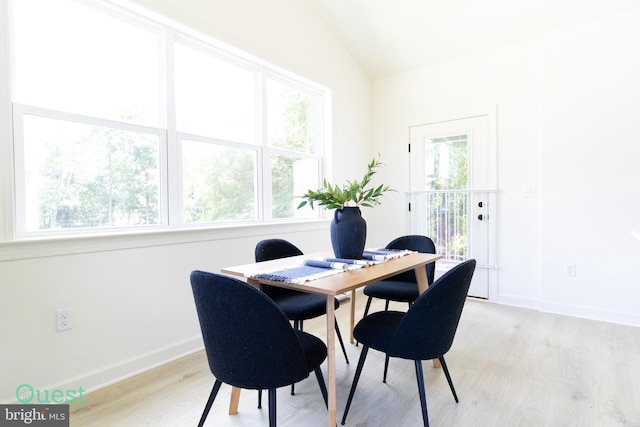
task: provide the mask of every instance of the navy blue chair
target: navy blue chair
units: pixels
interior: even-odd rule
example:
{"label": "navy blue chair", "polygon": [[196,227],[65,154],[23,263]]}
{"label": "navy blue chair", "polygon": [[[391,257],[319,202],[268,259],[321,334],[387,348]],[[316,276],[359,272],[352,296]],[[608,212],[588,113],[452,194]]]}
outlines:
{"label": "navy blue chair", "polygon": [[[294,329],[303,330],[303,321],[321,316],[326,314],[326,297],[321,295],[307,293],[279,287],[261,284],[262,291],[272,299],[282,310],[289,319],[294,322]],[[283,239],[274,238],[263,240],[258,242],[255,248],[255,258],[256,262],[267,261],[287,257],[303,255],[303,252],[293,244],[288,241]],[[346,361],[348,364],[349,362],[347,354],[340,331],[338,324],[336,319],[335,326],[336,333]],[[340,304],[339,300],[335,298],[334,303],[335,309],[339,308]],[[292,383],[291,394],[294,394],[294,386]],[[261,407],[261,399],[259,394],[259,400],[258,407]]]}
{"label": "navy blue chair", "polygon": [[[408,271],[395,276],[368,285],[363,288],[363,293],[368,296],[363,318],[367,315],[373,298],[385,299],[385,312],[389,306],[389,301],[406,302],[410,305],[418,298],[419,292],[414,271]],[[423,253],[428,253],[435,254],[436,250],[435,245],[431,238],[421,235],[409,235],[399,237],[390,242],[386,247],[388,249],[405,249]],[[427,278],[429,283],[433,283],[435,271],[435,262],[426,265]]]}
{"label": "navy blue chair", "polygon": [[[385,299],[385,311],[388,310],[390,301],[405,302],[410,306],[419,297],[419,291],[415,272],[411,270],[389,278],[368,285],[363,288],[363,293],[368,297],[363,317],[367,316],[373,298]],[[435,254],[436,250],[435,245],[431,238],[423,235],[407,235],[396,238],[385,247],[388,249],[410,250],[418,252]],[[433,284],[435,273],[435,262],[425,265],[428,282]],[[389,357],[386,357],[385,361],[383,377],[383,382],[386,382],[389,362]]]}
{"label": "navy blue chair", "polygon": [[397,357],[414,361],[422,411],[423,423],[425,427],[429,425],[422,367],[422,360],[438,359],[440,363],[456,402],[458,399],[444,357],[451,347],[454,339],[476,264],[475,260],[471,259],[460,264],[448,271],[419,296],[406,313],[397,311],[383,311],[374,313],[360,320],[354,329],[354,336],[363,346],[342,420],[344,426],[369,348],[380,351],[391,357]]}
{"label": "navy blue chair", "polygon": [[269,425],[276,427],[276,388],[291,384],[308,377],[314,371],[326,405],[327,401],[327,390],[320,366],[327,357],[327,347],[319,338],[293,328],[285,315],[277,305],[256,288],[234,278],[196,270],[189,275],[209,366],[215,381],[198,426],[203,425],[222,383],[245,389],[268,390],[269,402]]}

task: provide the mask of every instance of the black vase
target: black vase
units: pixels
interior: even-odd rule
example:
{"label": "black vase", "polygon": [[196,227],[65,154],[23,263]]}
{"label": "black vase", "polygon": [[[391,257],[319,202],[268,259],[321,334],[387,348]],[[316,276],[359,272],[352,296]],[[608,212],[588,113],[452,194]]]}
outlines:
{"label": "black vase", "polygon": [[330,226],[331,240],[334,253],[337,258],[354,259],[361,259],[364,250],[366,238],[366,221],[362,218],[360,208],[358,207],[345,207],[342,209],[336,209]]}

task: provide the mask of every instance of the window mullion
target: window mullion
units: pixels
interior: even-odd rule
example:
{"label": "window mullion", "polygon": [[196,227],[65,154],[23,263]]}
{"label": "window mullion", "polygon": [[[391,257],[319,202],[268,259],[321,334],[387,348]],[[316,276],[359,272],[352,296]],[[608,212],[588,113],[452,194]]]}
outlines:
{"label": "window mullion", "polygon": [[256,142],[260,144],[261,148],[260,152],[259,175],[261,178],[258,184],[258,201],[260,208],[260,215],[263,220],[270,220],[272,217],[272,186],[271,155],[268,144],[267,131],[267,105],[266,82],[265,72],[261,71],[257,76],[258,83],[256,86],[256,118],[258,125],[256,128]]}
{"label": "window mullion", "polygon": [[175,32],[168,29],[165,33],[163,51],[163,71],[165,84],[164,91],[164,96],[160,99],[165,99],[166,123],[166,144],[167,153],[166,174],[168,182],[164,196],[167,200],[167,206],[165,211],[168,216],[167,222],[170,227],[178,227],[183,223],[182,214],[183,210],[182,195],[182,171],[181,142],[177,133],[176,125],[175,78]]}

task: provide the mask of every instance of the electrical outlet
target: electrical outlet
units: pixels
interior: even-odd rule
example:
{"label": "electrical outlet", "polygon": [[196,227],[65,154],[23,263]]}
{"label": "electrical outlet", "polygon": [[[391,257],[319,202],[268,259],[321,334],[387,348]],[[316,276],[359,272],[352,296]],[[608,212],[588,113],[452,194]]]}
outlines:
{"label": "electrical outlet", "polygon": [[73,325],[73,313],[71,308],[64,309],[56,309],[56,329],[58,332],[66,330],[72,329]]}
{"label": "electrical outlet", "polygon": [[565,263],[565,275],[568,277],[575,277],[576,275],[576,265],[567,263],[566,265]]}

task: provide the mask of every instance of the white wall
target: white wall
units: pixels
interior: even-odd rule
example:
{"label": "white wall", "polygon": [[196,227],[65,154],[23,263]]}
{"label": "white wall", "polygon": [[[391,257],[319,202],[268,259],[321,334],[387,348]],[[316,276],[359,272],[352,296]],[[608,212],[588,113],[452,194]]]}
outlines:
{"label": "white wall", "polygon": [[[640,138],[636,129],[640,112],[640,58],[633,49],[640,45],[640,11],[547,33],[536,39],[518,42],[505,48],[414,71],[374,82],[373,134],[376,149],[390,166],[382,175],[398,189],[408,190],[408,126],[493,112],[497,105],[498,183],[498,283],[489,296],[493,301],[640,326],[640,242],[632,236],[631,230],[640,231]],[[378,241],[386,241],[407,229],[402,203],[386,203],[374,213],[379,220],[386,217],[399,219],[384,228],[375,228]],[[523,187],[536,184],[537,198],[522,198]],[[577,275],[571,278],[564,276],[565,263],[576,263]],[[401,192],[393,196],[398,201],[404,200]]]}
{"label": "white wall", "polygon": [[[15,401],[15,388],[24,382],[40,389],[64,388],[89,390],[195,350],[202,345],[188,278],[189,272],[195,268],[218,272],[221,267],[252,262],[255,243],[263,238],[278,236],[289,239],[306,252],[322,250],[330,246],[327,221],[308,224],[256,226],[207,231],[173,232],[144,235],[28,242],[2,241],[10,228],[10,130],[6,60],[0,66],[0,167],[2,171],[0,237],[0,402]],[[280,67],[321,84],[332,90],[333,124],[329,135],[334,147],[329,158],[334,167],[334,178],[341,179],[362,173],[371,155],[370,138],[371,81],[337,40],[305,5],[295,0],[274,0],[267,2],[252,0],[180,0],[138,0],[137,3]],[[67,307],[74,309],[74,329],[59,333],[55,332],[55,309]],[[7,0],[0,0],[2,31],[0,35],[0,55],[6,44],[5,18]],[[363,165],[354,171],[353,164]]]}
{"label": "white wall", "polygon": [[[541,294],[546,296],[542,302],[552,310],[565,305],[570,313],[581,309],[602,310],[604,315],[640,323],[640,242],[629,233],[640,228],[640,138],[637,130],[640,110],[640,56],[634,53],[640,42],[640,11],[552,34],[543,39],[541,92],[544,109],[541,122],[544,138],[542,148],[542,191],[545,195],[542,207],[541,224],[543,231],[544,262],[542,266]],[[578,267],[579,281],[557,280],[565,260],[574,261]]]}

